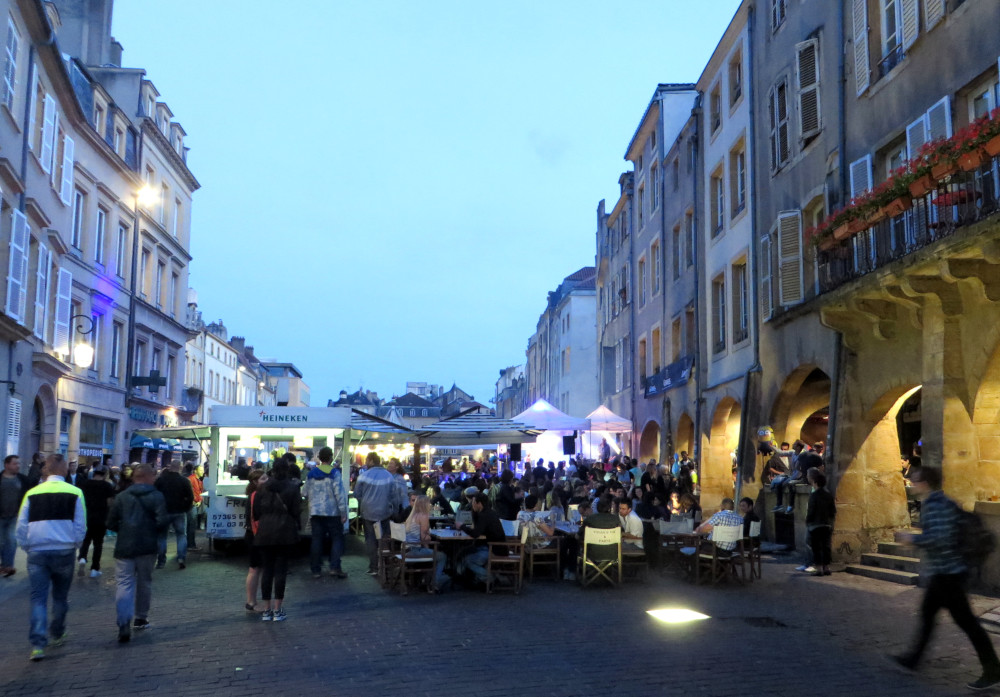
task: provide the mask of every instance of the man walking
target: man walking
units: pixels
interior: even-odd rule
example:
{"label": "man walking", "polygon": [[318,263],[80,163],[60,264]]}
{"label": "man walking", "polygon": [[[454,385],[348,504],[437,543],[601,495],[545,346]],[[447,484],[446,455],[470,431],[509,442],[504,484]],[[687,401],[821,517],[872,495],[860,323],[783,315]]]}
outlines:
{"label": "man walking", "polygon": [[369,568],[367,573],[373,576],[378,573],[378,546],[374,525],[380,525],[380,534],[388,536],[389,532],[389,518],[406,503],[397,500],[398,492],[393,475],[383,466],[377,454],[373,452],[366,457],[366,468],[360,474],[355,485],[354,491],[363,523],[366,545],[369,556]]}
{"label": "man walking", "polygon": [[[66,639],[65,624],[68,607],[68,595],[72,580],[76,550],[86,534],[86,510],[82,492],[66,482],[67,464],[61,454],[52,454],[46,458],[43,481],[27,492],[19,513],[16,534],[17,543],[27,552],[27,564],[31,593],[31,617],[29,639],[32,646],[30,660],[37,661],[44,658],[46,645],[60,646]],[[52,591],[52,622],[48,624],[47,608],[50,586]]]}
{"label": "man walking", "polygon": [[941,490],[942,482],[941,470],[922,466],[911,471],[911,483],[916,493],[923,498],[921,509],[921,535],[907,535],[908,540],[923,550],[925,562],[929,568],[930,577],[921,608],[921,625],[916,644],[906,653],[892,658],[901,666],[909,670],[915,670],[934,630],[937,612],[943,608],[947,608],[955,622],[970,639],[984,671],[979,679],[967,685],[974,690],[986,689],[1000,683],[1000,661],[989,637],[972,612],[964,588],[968,568],[959,550],[960,514],[957,504],[946,497]]}
{"label": "man walking", "polygon": [[348,504],[340,468],[333,465],[333,450],[329,447],[322,447],[318,453],[319,464],[308,471],[304,492],[308,501],[312,533],[310,562],[313,578],[320,578],[322,569],[322,552],[324,541],[330,539],[330,576],[342,579],[348,577],[341,567],[341,559],[344,548],[344,525],[348,519]]}
{"label": "man walking", "polygon": [[168,526],[160,531],[158,543],[158,554],[155,568],[162,569],[165,565],[168,533],[172,528],[175,534],[178,567],[182,570],[186,568],[186,556],[188,541],[186,529],[188,514],[193,505],[193,491],[190,481],[180,474],[180,462],[172,461],[155,480],[155,487],[164,497],[169,518]]}
{"label": "man walking", "polygon": [[168,514],[164,495],[153,486],[155,478],[152,466],[142,463],[134,468],[131,486],[114,498],[107,523],[108,528],[117,533],[114,555],[116,562],[116,609],[119,643],[130,642],[133,620],[136,631],[149,628],[148,616],[151,600],[152,572],[159,546],[159,533],[165,534],[172,517]]}
{"label": "man walking", "polygon": [[79,485],[85,500],[87,512],[87,532],[79,552],[78,567],[78,576],[84,576],[89,548],[93,543],[93,555],[91,559],[91,578],[101,577],[101,560],[107,520],[110,504],[114,496],[114,487],[106,480],[107,468],[102,465],[96,465],[92,473],[92,479],[83,479]]}
{"label": "man walking", "polygon": [[29,484],[27,476],[20,473],[20,458],[16,455],[9,455],[4,458],[3,471],[0,475],[0,575],[7,578],[15,573],[14,561],[16,550],[16,541],[15,534],[19,509],[29,488]]}

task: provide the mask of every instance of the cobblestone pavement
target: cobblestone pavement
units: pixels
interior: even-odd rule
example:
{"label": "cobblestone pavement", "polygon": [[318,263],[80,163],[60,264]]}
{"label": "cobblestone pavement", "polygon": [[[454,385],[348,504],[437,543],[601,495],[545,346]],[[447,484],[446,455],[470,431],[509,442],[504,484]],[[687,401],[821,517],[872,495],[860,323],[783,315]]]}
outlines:
{"label": "cobblestone pavement", "polygon": [[[745,587],[693,587],[672,574],[651,573],[645,583],[630,583],[619,589],[582,589],[571,583],[535,580],[518,596],[459,591],[438,596],[417,592],[405,597],[381,590],[375,580],[365,575],[361,541],[351,538],[345,563],[348,580],[312,579],[305,558],[295,561],[286,596],[287,622],[266,624],[243,610],[244,557],[192,553],[183,572],[170,560],[165,570],[155,572],[150,630],[135,635],[131,644],[117,644],[113,602],[113,563],[101,579],[76,578],[70,596],[69,641],[36,664],[28,662],[28,590],[23,553],[18,553],[19,573],[0,582],[0,695],[115,695],[119,694],[329,696],[473,694],[479,697],[522,695],[772,695],[782,697],[833,695],[959,695],[980,672],[970,644],[945,615],[919,676],[898,673],[885,661],[885,654],[901,650],[915,629],[919,590],[839,573],[819,579],[796,574],[788,562],[764,563],[764,580]],[[682,606],[710,615],[712,619],[687,625],[661,625],[645,614],[650,608]],[[997,599],[974,598],[978,613],[995,606]]]}

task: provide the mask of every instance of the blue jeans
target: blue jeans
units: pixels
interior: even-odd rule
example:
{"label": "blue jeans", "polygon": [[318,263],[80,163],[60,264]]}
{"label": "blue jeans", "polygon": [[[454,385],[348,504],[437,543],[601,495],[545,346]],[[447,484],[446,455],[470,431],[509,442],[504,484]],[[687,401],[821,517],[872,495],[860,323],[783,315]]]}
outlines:
{"label": "blue jeans", "polygon": [[[29,639],[32,647],[44,649],[48,643],[47,636],[58,637],[65,633],[65,622],[68,609],[68,595],[72,580],[75,563],[76,549],[66,550],[32,552],[28,554],[27,566],[30,585],[31,613]],[[47,609],[50,586],[52,591],[52,620],[46,632],[48,622]]]}
{"label": "blue jeans", "polygon": [[187,546],[188,548],[196,546],[196,538],[197,524],[199,512],[203,508],[200,506],[193,506],[186,514],[186,527]]}
{"label": "blue jeans", "polygon": [[17,515],[7,518],[0,518],[0,567],[13,567],[16,549],[16,542],[15,533],[17,521]]}
{"label": "blue jeans", "polygon": [[423,547],[418,545],[409,547],[407,551],[407,555],[420,556],[433,556],[435,568],[434,584],[438,589],[449,580],[444,571],[447,560],[447,556],[443,552]]}
{"label": "blue jeans", "polygon": [[165,564],[166,560],[166,556],[167,538],[170,531],[173,530],[175,534],[177,547],[177,560],[182,563],[186,560],[187,542],[186,527],[187,515],[186,511],[179,513],[169,514],[169,522],[167,528],[159,534],[158,541],[158,547],[157,564]]}
{"label": "blue jeans", "polygon": [[150,608],[152,576],[155,559],[153,554],[127,559],[116,559],[116,611],[118,627],[126,627],[131,624],[133,617],[137,619],[146,619]]}
{"label": "blue jeans", "polygon": [[375,535],[375,525],[379,525],[382,537],[387,537],[390,533],[389,520],[376,521],[372,521],[362,518],[366,546],[369,557],[369,571],[377,571],[378,567],[378,541]]}
{"label": "blue jeans", "polygon": [[487,579],[487,573],[486,568],[489,556],[489,548],[486,546],[482,546],[467,554],[462,560],[463,569],[470,571],[479,581],[486,583]]}
{"label": "blue jeans", "polygon": [[330,555],[329,562],[331,571],[341,571],[341,558],[343,554],[345,544],[342,519],[338,516],[311,516],[311,544],[310,565],[313,573],[320,573],[322,566],[322,551],[324,542],[328,537],[330,541]]}

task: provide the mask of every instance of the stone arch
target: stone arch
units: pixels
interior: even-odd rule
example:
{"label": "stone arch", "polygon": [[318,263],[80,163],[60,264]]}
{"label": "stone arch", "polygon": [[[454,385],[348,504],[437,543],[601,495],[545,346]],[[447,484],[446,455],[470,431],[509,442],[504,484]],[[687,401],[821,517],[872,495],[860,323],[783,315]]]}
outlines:
{"label": "stone arch", "polygon": [[43,382],[39,387],[33,402],[33,410],[38,409],[41,428],[38,450],[47,453],[56,452],[58,448],[58,413],[55,393],[51,385]]}
{"label": "stone arch", "polygon": [[682,452],[687,452],[689,456],[693,455],[695,442],[694,429],[694,422],[687,412],[683,412],[679,418],[675,438],[675,451],[678,455]]}
{"label": "stone arch", "polygon": [[647,462],[651,459],[658,460],[660,455],[660,441],[661,435],[659,423],[651,419],[644,427],[640,435],[639,448],[639,457],[642,462]]}
{"label": "stone arch", "polygon": [[785,380],[776,398],[771,411],[771,425],[778,443],[785,441],[792,443],[797,439],[802,439],[808,442],[825,441],[827,434],[825,425],[815,421],[817,414],[828,416],[832,383],[826,372],[813,364],[805,364],[792,371]]}
{"label": "stone arch", "polygon": [[996,347],[991,354],[983,372],[981,381],[975,386],[972,416],[973,431],[978,452],[974,468],[974,478],[977,483],[976,499],[991,498],[1000,495],[1000,347]]}
{"label": "stone arch", "polygon": [[738,446],[742,409],[741,405],[734,397],[726,396],[720,400],[713,413],[707,446],[702,448],[703,458],[701,465],[701,505],[706,511],[713,511],[718,509],[723,498],[734,496],[735,486],[733,475],[733,453]]}

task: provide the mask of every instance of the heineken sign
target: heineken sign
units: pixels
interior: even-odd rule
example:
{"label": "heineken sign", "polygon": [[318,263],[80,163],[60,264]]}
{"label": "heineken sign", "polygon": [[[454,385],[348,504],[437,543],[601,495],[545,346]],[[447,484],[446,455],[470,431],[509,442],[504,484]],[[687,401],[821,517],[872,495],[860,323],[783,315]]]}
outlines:
{"label": "heineken sign", "polygon": [[262,422],[269,423],[277,422],[284,423],[290,422],[305,423],[309,420],[307,415],[295,415],[269,414],[263,410],[259,412]]}
{"label": "heineken sign", "polygon": [[351,409],[343,407],[288,407],[234,406],[216,405],[210,407],[209,418],[210,423],[223,428],[230,427],[257,427],[263,429],[322,429],[331,428],[340,429],[350,427]]}

